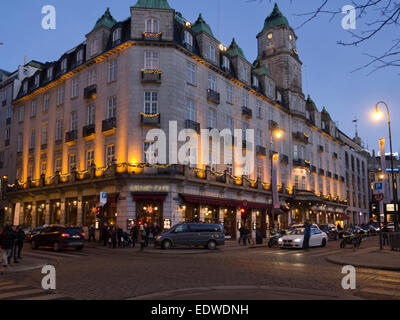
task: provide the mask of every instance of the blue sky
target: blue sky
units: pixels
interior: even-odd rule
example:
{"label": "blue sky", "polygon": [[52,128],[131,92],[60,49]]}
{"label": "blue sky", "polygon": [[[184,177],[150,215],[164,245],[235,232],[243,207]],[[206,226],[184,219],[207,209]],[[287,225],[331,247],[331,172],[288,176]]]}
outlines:
{"label": "blue sky", "polygon": [[[378,149],[378,139],[387,136],[387,124],[373,122],[370,116],[376,102],[382,100],[386,101],[391,109],[392,122],[400,119],[400,107],[395,104],[400,101],[399,78],[400,69],[385,69],[368,76],[366,70],[351,74],[352,70],[369,61],[364,52],[379,54],[383,50],[390,46],[395,29],[379,34],[371,41],[358,47],[344,47],[337,45],[337,40],[349,40],[350,36],[341,26],[341,15],[330,22],[328,16],[321,16],[303,27],[295,30],[298,37],[298,50],[303,64],[303,89],[306,95],[310,94],[320,110],[326,106],[333,120],[338,122],[340,129],[353,138],[355,130],[353,119],[359,119],[359,133],[368,149]],[[16,0],[0,2],[0,11],[2,15],[0,22],[0,42],[5,42],[0,48],[0,68],[11,71],[24,62],[24,56],[43,62],[56,60],[66,51],[72,48],[84,40],[84,36],[92,29],[96,21],[109,6],[113,16],[118,20],[123,20],[129,17],[130,13],[129,9],[137,0],[83,0]],[[215,35],[228,46],[234,36],[243,49],[248,60],[252,62],[256,58],[257,48],[256,35],[262,28],[265,19],[272,10],[274,2],[255,0],[205,0],[201,1],[183,0],[168,0],[171,6],[182,13],[184,17],[194,22],[200,12],[211,27]],[[296,14],[312,11],[322,0],[278,0],[278,5],[295,29],[305,19]],[[41,26],[42,15],[41,10],[44,5],[52,5],[56,7],[57,21],[56,30],[44,31]],[[395,152],[400,152],[400,127],[393,123],[393,148]],[[337,8],[350,3],[349,0],[336,0]]]}

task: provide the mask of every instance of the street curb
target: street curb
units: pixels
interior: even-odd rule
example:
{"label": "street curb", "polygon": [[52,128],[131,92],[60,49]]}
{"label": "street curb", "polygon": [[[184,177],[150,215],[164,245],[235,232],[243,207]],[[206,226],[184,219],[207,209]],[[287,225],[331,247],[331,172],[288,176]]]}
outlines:
{"label": "street curb", "polygon": [[40,264],[42,265],[38,265],[24,268],[13,270],[4,270],[0,271],[0,275],[3,275],[13,273],[17,273],[22,272],[29,271],[42,268],[48,264]]}
{"label": "street curb", "polygon": [[326,257],[325,260],[333,264],[340,265],[351,265],[355,267],[361,268],[374,269],[378,270],[395,271],[400,271],[400,266],[399,268],[395,267],[380,266],[372,265],[367,265],[357,264],[341,261],[334,259],[335,258]]}

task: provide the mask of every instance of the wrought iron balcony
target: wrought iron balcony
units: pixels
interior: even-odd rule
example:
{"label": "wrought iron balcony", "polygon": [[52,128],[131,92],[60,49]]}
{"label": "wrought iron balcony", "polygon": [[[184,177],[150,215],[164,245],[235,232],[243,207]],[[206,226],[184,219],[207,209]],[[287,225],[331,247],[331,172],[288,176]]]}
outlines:
{"label": "wrought iron balcony", "polygon": [[308,168],[310,167],[308,163],[306,163],[306,161],[302,159],[294,159],[293,162],[293,166],[296,167]]}
{"label": "wrought iron balcony", "polygon": [[86,138],[91,136],[95,134],[95,124],[90,124],[84,127],[83,128],[83,137]]}
{"label": "wrought iron balcony", "polygon": [[309,139],[304,133],[300,132],[293,132],[292,134],[293,140],[295,140],[303,143],[308,144],[309,140]]}
{"label": "wrought iron balcony", "polygon": [[332,173],[328,171],[327,171],[326,175],[328,178],[332,178]]}
{"label": "wrought iron balcony", "polygon": [[339,176],[336,174],[333,176],[334,180],[339,180]]}
{"label": "wrought iron balcony", "polygon": [[270,130],[274,130],[279,129],[279,124],[276,122],[272,120],[269,120],[269,128]]}
{"label": "wrought iron balcony", "polygon": [[46,145],[48,144],[41,144],[41,151],[46,150],[48,146]]}
{"label": "wrought iron balcony", "polygon": [[338,154],[334,152],[332,156],[334,160],[337,160],[338,158]]}
{"label": "wrought iron balcony", "polygon": [[114,133],[117,127],[117,122],[115,117],[114,117],[102,121],[102,132],[107,135],[107,134],[111,134]]}
{"label": "wrought iron balcony", "polygon": [[342,176],[341,175],[340,180],[341,182],[345,182],[345,178]]}
{"label": "wrought iron balcony", "polygon": [[319,169],[319,174],[320,176],[324,176],[325,174],[325,170],[323,169]]}
{"label": "wrought iron balcony", "polygon": [[161,77],[162,73],[161,70],[142,70],[142,76],[141,74],[142,79],[142,83],[161,83]]}
{"label": "wrought iron balcony", "polygon": [[280,158],[281,163],[286,164],[290,163],[289,162],[289,157],[286,155],[281,155]]}
{"label": "wrought iron balcony", "polygon": [[196,131],[197,134],[200,134],[200,124],[194,121],[190,120],[186,120],[185,123],[185,129],[191,129],[195,131]]}
{"label": "wrought iron balcony", "polygon": [[311,165],[310,169],[311,171],[311,173],[316,173],[317,170],[315,166]]}
{"label": "wrought iron balcony", "polygon": [[94,99],[96,98],[97,90],[97,85],[95,84],[90,86],[89,86],[84,89],[84,98],[87,99]]}
{"label": "wrought iron balcony", "polygon": [[217,92],[211,89],[207,89],[207,99],[208,101],[216,104],[220,104],[220,94]]}
{"label": "wrought iron balcony", "polygon": [[324,151],[324,146],[320,145],[318,145],[318,152],[323,153]]}
{"label": "wrought iron balcony", "polygon": [[160,113],[154,114],[147,114],[141,113],[141,125],[144,126],[156,127],[160,127],[161,123],[161,117]]}
{"label": "wrought iron balcony", "polygon": [[252,119],[253,115],[253,114],[252,110],[246,107],[242,107],[242,116],[249,119]]}
{"label": "wrought iron balcony", "polygon": [[266,156],[267,151],[265,147],[260,146],[256,146],[256,151],[257,155],[262,156]]}
{"label": "wrought iron balcony", "polygon": [[73,131],[66,132],[66,136],[65,141],[67,143],[75,142],[78,138],[78,131],[76,130],[71,130]]}

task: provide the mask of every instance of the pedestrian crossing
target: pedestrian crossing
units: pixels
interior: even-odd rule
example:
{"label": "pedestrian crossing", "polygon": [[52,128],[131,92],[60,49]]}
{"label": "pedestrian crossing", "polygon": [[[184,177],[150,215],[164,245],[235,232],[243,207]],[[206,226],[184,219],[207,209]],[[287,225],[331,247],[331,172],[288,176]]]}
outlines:
{"label": "pedestrian crossing", "polygon": [[361,269],[357,269],[357,273],[360,278],[367,279],[362,284],[361,289],[360,287],[359,292],[362,296],[364,294],[371,295],[377,298],[392,299],[400,300],[400,273],[392,271]]}
{"label": "pedestrian crossing", "polygon": [[329,250],[325,248],[319,248],[317,249],[310,249],[309,251],[292,249],[278,250],[280,249],[268,249],[264,251],[258,251],[257,253],[260,255],[266,255],[283,256],[304,257],[325,257],[334,255],[339,253],[343,253],[343,249]]}
{"label": "pedestrian crossing", "polygon": [[69,299],[69,298],[61,294],[54,293],[46,291],[42,289],[35,288],[31,286],[15,283],[17,282],[6,280],[2,280],[0,277],[0,300],[65,300]]}

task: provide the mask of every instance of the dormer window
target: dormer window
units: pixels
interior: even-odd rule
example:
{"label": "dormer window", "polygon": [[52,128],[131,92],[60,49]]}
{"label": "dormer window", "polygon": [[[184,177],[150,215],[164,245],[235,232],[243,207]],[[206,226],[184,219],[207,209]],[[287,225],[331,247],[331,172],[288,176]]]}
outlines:
{"label": "dormer window", "polygon": [[67,71],[67,60],[66,58],[62,60],[61,65],[61,72],[63,73]]}
{"label": "dormer window", "polygon": [[37,88],[38,86],[39,88],[40,76],[38,73],[35,77],[35,81],[34,79],[35,83],[35,87]]}
{"label": "dormer window", "polygon": [[193,47],[193,36],[189,31],[185,31],[184,34],[184,39],[185,43]]}
{"label": "dormer window", "polygon": [[227,73],[230,69],[230,60],[227,58],[229,57],[223,56],[223,59],[222,64],[223,68]]}
{"label": "dormer window", "polygon": [[159,21],[155,19],[151,18],[146,20],[146,26],[145,30],[147,33],[151,33],[155,34],[159,33]]}
{"label": "dormer window", "polygon": [[28,89],[28,83],[26,80],[23,85],[23,92],[26,93]]}
{"label": "dormer window", "polygon": [[215,48],[211,45],[209,45],[208,48],[208,58],[209,60],[214,62],[215,60],[215,52],[216,54]]}
{"label": "dormer window", "polygon": [[77,52],[77,56],[76,61],[77,59],[77,64],[81,64],[83,61],[83,51],[82,49]]}
{"label": "dormer window", "polygon": [[50,82],[52,80],[53,74],[53,67],[49,67],[47,70],[47,78]]}
{"label": "dormer window", "polygon": [[325,130],[326,128],[326,122],[324,121],[322,121],[322,129]]}
{"label": "dormer window", "polygon": [[97,38],[95,38],[91,41],[90,52],[91,56],[92,56],[98,52],[98,42]]}
{"label": "dormer window", "polygon": [[245,81],[246,83],[248,80],[247,70],[245,66],[242,66],[241,69],[241,80]]}
{"label": "dormer window", "polygon": [[113,33],[113,43],[115,43],[120,42],[121,38],[121,28],[116,29]]}
{"label": "dormer window", "polygon": [[254,74],[253,77],[253,86],[258,88],[259,87],[259,83],[258,79]]}

